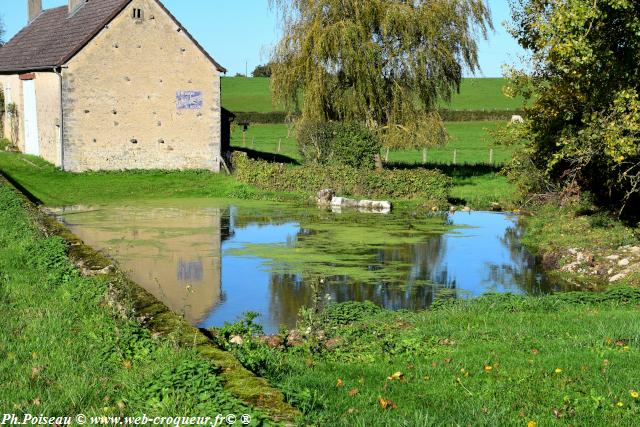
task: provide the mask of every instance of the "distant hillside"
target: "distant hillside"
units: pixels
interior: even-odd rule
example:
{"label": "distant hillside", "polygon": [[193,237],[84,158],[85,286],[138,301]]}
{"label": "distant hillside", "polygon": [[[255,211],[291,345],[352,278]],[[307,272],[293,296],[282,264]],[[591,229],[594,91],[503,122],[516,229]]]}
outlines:
{"label": "distant hillside", "polygon": [[[502,88],[506,82],[503,78],[468,78],[463,80],[460,94],[455,94],[450,105],[443,105],[443,108],[458,110],[505,110],[522,108],[522,99],[512,99],[505,97],[502,93]],[[222,77],[222,105],[232,111],[244,111],[267,112],[277,110],[272,106],[268,78]]]}

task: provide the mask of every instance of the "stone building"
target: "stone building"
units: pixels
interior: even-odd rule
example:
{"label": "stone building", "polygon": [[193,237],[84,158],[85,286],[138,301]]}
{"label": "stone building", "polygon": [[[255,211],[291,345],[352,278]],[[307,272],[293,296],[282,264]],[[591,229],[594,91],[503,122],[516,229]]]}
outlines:
{"label": "stone building", "polygon": [[220,171],[222,134],[228,135],[229,120],[224,120],[220,102],[220,74],[227,71],[213,59],[158,0],[69,0],[67,6],[42,10],[42,0],[28,0],[29,23],[0,50],[0,82],[5,94],[4,133],[22,152],[39,156],[67,171],[142,169],[204,169]]}

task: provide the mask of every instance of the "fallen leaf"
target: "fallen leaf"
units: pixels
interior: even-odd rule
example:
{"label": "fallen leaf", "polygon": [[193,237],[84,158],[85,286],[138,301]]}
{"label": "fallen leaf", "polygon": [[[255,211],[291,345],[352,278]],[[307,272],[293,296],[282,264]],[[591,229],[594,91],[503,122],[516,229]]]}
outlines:
{"label": "fallen leaf", "polygon": [[32,404],[35,406],[40,406],[41,404],[40,398],[38,397],[36,398],[32,401]]}
{"label": "fallen leaf", "polygon": [[557,409],[554,408],[552,412],[553,412],[553,413],[556,418],[560,418],[562,417],[562,413]]}
{"label": "fallen leaf", "polygon": [[355,409],[354,408],[350,408],[346,411],[350,414],[351,414],[355,412]]}
{"label": "fallen leaf", "polygon": [[130,369],[132,368],[132,364],[131,361],[127,360],[124,360],[122,364],[125,369]]}
{"label": "fallen leaf", "polygon": [[31,378],[35,380],[39,375],[40,371],[39,368],[35,367],[32,367],[31,374]]}
{"label": "fallen leaf", "polygon": [[389,409],[387,408],[393,409],[397,409],[397,405],[391,400],[385,399],[381,397],[380,397],[378,402],[379,402],[380,407],[384,410]]}
{"label": "fallen leaf", "polygon": [[343,387],[344,384],[342,379],[338,378],[336,382],[336,387],[339,388]]}
{"label": "fallen leaf", "polygon": [[609,360],[608,359],[604,359],[603,361],[603,365],[606,366],[610,365],[609,364]]}
{"label": "fallen leaf", "polygon": [[396,380],[404,381],[404,376],[402,372],[398,371],[394,373],[390,376],[386,378],[391,381]]}
{"label": "fallen leaf", "polygon": [[445,358],[443,361],[448,364],[451,363],[452,359],[450,358]]}
{"label": "fallen leaf", "polygon": [[356,396],[359,392],[360,391],[356,388],[355,388],[353,389],[352,389],[348,391],[348,395],[351,397]]}
{"label": "fallen leaf", "polygon": [[484,371],[489,372],[494,368],[490,365],[484,365]]}
{"label": "fallen leaf", "polygon": [[432,362],[431,366],[433,367],[431,368],[436,368],[437,367],[437,363],[436,362]]}
{"label": "fallen leaf", "polygon": [[531,354],[532,353],[535,355],[539,354],[541,352],[537,349],[535,348],[531,350]]}

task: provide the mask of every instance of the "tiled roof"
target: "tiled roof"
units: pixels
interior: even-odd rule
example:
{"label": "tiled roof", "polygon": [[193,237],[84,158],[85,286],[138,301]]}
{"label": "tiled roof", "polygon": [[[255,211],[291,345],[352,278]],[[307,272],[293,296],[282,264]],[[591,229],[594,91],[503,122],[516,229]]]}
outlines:
{"label": "tiled roof", "polygon": [[[85,4],[81,6],[73,13],[69,15],[67,6],[45,10],[19,32],[6,44],[0,48],[0,73],[11,73],[50,69],[64,64],[71,58],[92,39],[116,16],[129,4],[132,0],[87,0]],[[225,71],[191,36],[185,29],[185,33],[195,43],[220,71]],[[177,21],[158,0],[158,3],[179,26]]]}

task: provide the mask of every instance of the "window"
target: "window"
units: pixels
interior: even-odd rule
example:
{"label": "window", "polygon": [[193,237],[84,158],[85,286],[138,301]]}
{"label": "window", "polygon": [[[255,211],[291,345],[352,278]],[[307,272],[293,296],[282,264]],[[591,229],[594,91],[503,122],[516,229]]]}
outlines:
{"label": "window", "polygon": [[137,8],[133,8],[132,17],[134,19],[139,20],[143,19],[143,14],[142,9]]}

